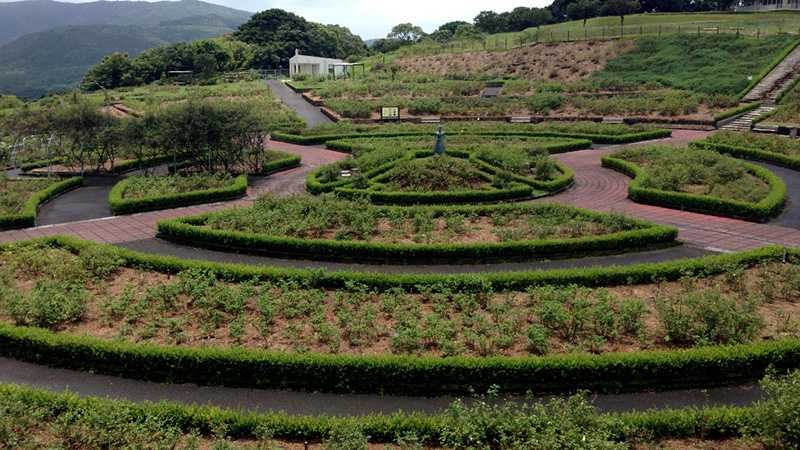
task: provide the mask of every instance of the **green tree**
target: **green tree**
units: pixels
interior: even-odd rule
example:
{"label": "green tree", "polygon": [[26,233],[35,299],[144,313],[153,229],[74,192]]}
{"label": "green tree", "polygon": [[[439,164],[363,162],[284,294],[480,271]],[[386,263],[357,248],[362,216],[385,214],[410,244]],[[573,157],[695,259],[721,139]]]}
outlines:
{"label": "green tree", "polygon": [[566,9],[567,15],[570,20],[583,20],[583,27],[586,28],[587,20],[590,18],[596,17],[599,12],[599,3],[595,0],[577,0],[577,1],[568,5]]}
{"label": "green tree", "polygon": [[134,66],[127,54],[121,53],[113,53],[104,57],[99,63],[92,67],[84,77],[80,87],[86,90],[110,89],[137,84],[137,80],[134,74]]}
{"label": "green tree", "polygon": [[607,16],[620,16],[620,22],[621,30],[624,30],[624,22],[625,16],[637,12],[641,6],[637,0],[607,0],[602,4],[601,11],[602,15]]}
{"label": "green tree", "polygon": [[409,44],[417,42],[427,35],[425,33],[421,27],[408,23],[402,23],[393,27],[391,31],[387,36],[388,39],[395,39],[405,44]]}

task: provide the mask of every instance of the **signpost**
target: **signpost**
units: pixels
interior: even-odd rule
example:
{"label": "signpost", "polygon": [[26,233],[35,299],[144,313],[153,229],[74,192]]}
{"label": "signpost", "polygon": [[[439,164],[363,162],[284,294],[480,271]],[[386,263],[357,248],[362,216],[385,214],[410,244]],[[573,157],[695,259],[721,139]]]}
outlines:
{"label": "signpost", "polygon": [[385,107],[381,107],[381,121],[400,121],[400,108],[396,106],[391,107],[387,107],[383,106]]}

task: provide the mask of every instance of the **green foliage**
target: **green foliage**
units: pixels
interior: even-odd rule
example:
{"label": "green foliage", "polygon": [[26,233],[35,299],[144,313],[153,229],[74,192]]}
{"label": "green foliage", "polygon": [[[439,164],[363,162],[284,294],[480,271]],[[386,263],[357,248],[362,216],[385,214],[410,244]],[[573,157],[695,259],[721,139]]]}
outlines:
{"label": "green foliage", "polygon": [[680,345],[695,345],[730,344],[750,342],[764,326],[763,320],[757,311],[757,304],[753,299],[738,300],[719,291],[709,290],[700,292],[695,291],[681,292],[676,295],[657,300],[657,310],[659,319],[666,331],[667,341]]}
{"label": "green foliage", "polygon": [[58,182],[44,182],[44,188],[33,192],[29,189],[42,187],[42,183],[35,181],[32,185],[25,181],[0,180],[3,189],[0,193],[0,230],[32,227],[35,226],[37,212],[40,205],[50,199],[66,191],[79,186],[83,184],[83,178],[75,177]]}
{"label": "green foliage", "polygon": [[615,169],[635,178],[629,187],[629,196],[634,201],[751,220],[763,220],[776,215],[783,209],[786,197],[786,185],[781,179],[768,170],[758,166],[742,162],[710,150],[695,148],[685,151],[670,147],[654,147],[626,150],[602,159],[603,166]]}
{"label": "green foliage", "polygon": [[247,190],[248,182],[246,174],[235,178],[225,174],[196,174],[187,176],[176,175],[165,177],[129,177],[115,185],[109,195],[109,204],[113,214],[130,214],[138,212],[157,210],[234,199],[245,195]]}
{"label": "green foliage", "polygon": [[748,432],[756,436],[770,448],[779,449],[791,449],[800,447],[800,406],[800,371],[796,370],[783,377],[773,373],[768,374],[761,384],[768,398],[759,402],[754,406],[754,422]]}
{"label": "green foliage", "polygon": [[67,323],[78,321],[85,313],[88,294],[81,285],[54,281],[37,282],[30,294],[24,295],[11,292],[4,292],[4,302],[6,312],[18,325],[39,327],[55,329]]}
{"label": "green foliage", "polygon": [[745,38],[728,35],[679,35],[637,39],[637,49],[610,61],[604,69],[594,74],[593,78],[600,83],[612,84],[639,85],[655,83],[670,87],[709,94],[737,95],[749,85],[748,77],[756,75],[789,45],[796,41],[791,37],[778,35],[760,39]]}

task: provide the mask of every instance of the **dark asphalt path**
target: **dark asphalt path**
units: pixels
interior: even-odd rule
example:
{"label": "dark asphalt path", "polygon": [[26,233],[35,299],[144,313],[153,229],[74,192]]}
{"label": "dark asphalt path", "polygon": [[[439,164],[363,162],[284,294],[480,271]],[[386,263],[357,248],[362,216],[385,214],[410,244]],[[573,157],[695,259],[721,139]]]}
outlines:
{"label": "dark asphalt path", "polygon": [[84,186],[61,195],[52,200],[41,207],[37,216],[37,225],[53,225],[108,217],[112,216],[109,206],[108,197],[114,185],[120,179],[116,177],[85,177]]}
{"label": "dark asphalt path", "polygon": [[278,80],[267,80],[266,83],[274,94],[288,107],[293,110],[304,119],[308,128],[312,128],[319,125],[325,125],[334,123],[330,119],[321,112],[319,107],[315,107],[303,99],[302,96],[296,93],[289,88],[282,82]]}
{"label": "dark asphalt path", "polygon": [[784,210],[780,216],[769,222],[791,228],[800,229],[800,172],[771,164],[760,162],[755,163],[770,170],[782,179],[785,183],[787,187],[787,195],[788,199]]}
{"label": "dark asphalt path", "polygon": [[[167,401],[257,412],[283,412],[295,415],[359,416],[373,414],[389,414],[397,412],[437,413],[443,410],[453,401],[454,397],[426,398],[422,397],[366,395],[344,395],[271,390],[259,390],[182,384],[178,385],[162,384],[46,367],[0,357],[0,382],[17,384],[59,392],[68,391],[83,396],[107,397],[138,402],[147,401]],[[590,396],[600,412],[620,412],[638,410],[711,406],[748,406],[762,397],[762,391],[755,384],[736,387],[715,388],[703,390],[687,390]]]}
{"label": "dark asphalt path", "polygon": [[246,255],[216,251],[180,245],[159,239],[147,239],[143,240],[116,244],[122,247],[146,253],[173,256],[190,260],[202,260],[225,263],[236,263],[294,268],[323,269],[333,271],[347,271],[393,273],[460,273],[507,272],[618,265],[628,265],[698,257],[713,254],[713,252],[685,245],[655,250],[626,254],[557,260],[510,263],[458,265],[392,265],[332,262],[277,258],[262,256]]}

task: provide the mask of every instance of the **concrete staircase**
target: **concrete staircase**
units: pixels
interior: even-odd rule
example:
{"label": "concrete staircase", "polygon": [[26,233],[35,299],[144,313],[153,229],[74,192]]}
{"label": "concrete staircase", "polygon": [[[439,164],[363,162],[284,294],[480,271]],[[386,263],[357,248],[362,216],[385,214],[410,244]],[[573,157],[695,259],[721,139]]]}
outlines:
{"label": "concrete staircase", "polygon": [[721,130],[746,132],[751,131],[754,120],[760,116],[776,109],[775,105],[763,105],[758,108],[738,117],[734,120],[720,127]]}
{"label": "concrete staircase", "polygon": [[798,46],[765,77],[743,98],[743,102],[751,102],[760,101],[767,105],[774,104],[780,95],[796,78],[800,77],[800,46]]}

